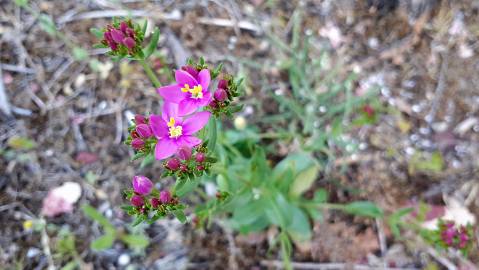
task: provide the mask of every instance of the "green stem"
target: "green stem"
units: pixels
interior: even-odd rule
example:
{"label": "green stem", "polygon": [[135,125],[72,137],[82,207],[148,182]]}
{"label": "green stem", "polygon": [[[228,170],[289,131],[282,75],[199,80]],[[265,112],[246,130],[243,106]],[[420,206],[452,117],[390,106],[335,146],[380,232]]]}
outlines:
{"label": "green stem", "polygon": [[154,72],[151,68],[145,61],[144,59],[139,60],[139,61],[146,73],[153,85],[157,88],[158,88],[162,86],[160,82]]}

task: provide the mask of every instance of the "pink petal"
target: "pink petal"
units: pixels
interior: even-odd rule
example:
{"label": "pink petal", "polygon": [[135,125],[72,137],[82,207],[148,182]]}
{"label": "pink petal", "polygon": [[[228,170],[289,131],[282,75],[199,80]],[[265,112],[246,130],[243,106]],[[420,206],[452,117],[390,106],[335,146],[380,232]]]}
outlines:
{"label": "pink petal", "polygon": [[182,87],[186,84],[187,84],[192,88],[197,85],[198,85],[198,83],[195,78],[188,73],[188,72],[181,70],[176,70],[175,73],[175,78],[177,83]]}
{"label": "pink petal", "polygon": [[198,76],[199,80],[200,83],[203,89],[203,90],[207,90],[210,83],[211,78],[210,76],[210,72],[208,69],[204,69],[200,71]]}
{"label": "pink petal", "polygon": [[182,126],[184,135],[189,135],[193,134],[204,127],[207,123],[212,113],[205,111],[202,112],[199,112],[193,115],[184,121]]}
{"label": "pink petal", "polygon": [[182,136],[178,142],[178,145],[185,145],[192,148],[200,144],[201,144],[202,140],[196,137],[192,136]]}
{"label": "pink petal", "polygon": [[197,105],[199,105],[199,107],[203,107],[208,105],[210,103],[212,96],[211,92],[207,91],[203,91],[203,98],[201,99],[200,100]]}
{"label": "pink petal", "polygon": [[165,138],[158,141],[155,148],[155,158],[158,160],[166,159],[176,153],[178,147],[177,143],[173,140],[167,139]]}
{"label": "pink petal", "polygon": [[164,99],[170,102],[177,103],[181,101],[186,98],[188,93],[182,92],[178,84],[173,84],[175,85],[169,85],[158,88],[157,91]]}
{"label": "pink petal", "polygon": [[167,102],[165,102],[162,107],[162,117],[164,121],[169,122],[170,118],[170,117],[177,118],[178,116],[179,105],[175,103]]}
{"label": "pink petal", "polygon": [[163,120],[161,116],[157,115],[151,115],[150,118],[150,126],[154,134],[157,138],[161,138],[167,136],[168,136],[169,132],[166,122]]}
{"label": "pink petal", "polygon": [[188,115],[191,114],[197,110],[199,106],[195,101],[196,100],[188,98],[179,103],[179,115],[182,116]]}

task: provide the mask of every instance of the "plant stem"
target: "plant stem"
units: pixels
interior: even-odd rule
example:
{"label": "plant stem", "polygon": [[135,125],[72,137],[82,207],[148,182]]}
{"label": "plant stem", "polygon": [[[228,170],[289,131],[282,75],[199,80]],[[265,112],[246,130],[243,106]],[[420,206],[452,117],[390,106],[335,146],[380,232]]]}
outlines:
{"label": "plant stem", "polygon": [[160,82],[154,72],[151,68],[145,61],[144,59],[139,60],[139,61],[146,73],[153,85],[157,88],[158,88],[162,86]]}

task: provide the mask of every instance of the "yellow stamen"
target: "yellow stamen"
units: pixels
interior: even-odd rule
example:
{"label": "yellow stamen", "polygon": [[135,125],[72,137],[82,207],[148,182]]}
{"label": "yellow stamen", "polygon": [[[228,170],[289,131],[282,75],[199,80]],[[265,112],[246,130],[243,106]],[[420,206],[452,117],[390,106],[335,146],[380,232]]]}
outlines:
{"label": "yellow stamen", "polygon": [[168,127],[174,127],[175,123],[175,119],[172,117],[170,117],[170,120],[167,124]]}
{"label": "yellow stamen", "polygon": [[168,137],[173,138],[177,138],[182,135],[182,126],[173,126],[169,128],[169,132],[170,136]]}
{"label": "yellow stamen", "polygon": [[181,88],[181,91],[184,92],[189,92],[191,90],[188,84],[185,84],[183,88]]}
{"label": "yellow stamen", "polygon": [[199,85],[195,86],[193,89],[189,89],[191,90],[189,91],[192,95],[192,97],[197,98],[203,98],[202,87],[201,85]]}

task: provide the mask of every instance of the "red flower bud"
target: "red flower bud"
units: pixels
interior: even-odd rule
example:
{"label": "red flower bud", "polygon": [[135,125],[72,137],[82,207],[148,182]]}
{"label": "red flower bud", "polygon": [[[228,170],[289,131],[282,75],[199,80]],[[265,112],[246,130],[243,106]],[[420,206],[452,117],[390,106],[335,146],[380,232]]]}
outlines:
{"label": "red flower bud", "polygon": [[183,160],[189,160],[191,158],[192,154],[192,149],[189,147],[185,145],[178,147],[178,151],[177,153],[179,158]]}
{"label": "red flower bud", "polygon": [[228,82],[226,80],[222,79],[221,79],[218,84],[218,88],[224,89],[228,89]]}
{"label": "red flower bud", "polygon": [[224,89],[220,88],[219,88],[215,91],[214,96],[214,97],[217,101],[222,102],[227,99],[227,93]]}
{"label": "red flower bud", "polygon": [[124,35],[121,31],[116,29],[112,29],[111,31],[111,35],[113,40],[118,43],[122,43],[123,39],[124,39]]}
{"label": "red flower bud", "polygon": [[142,196],[138,195],[133,195],[133,196],[130,200],[131,204],[136,207],[139,207],[144,205],[144,198]]}
{"label": "red flower bud", "polygon": [[218,108],[218,105],[216,101],[214,100],[212,100],[209,104],[209,108],[210,106],[213,110],[214,109]]}
{"label": "red flower bud", "polygon": [[160,194],[160,199],[161,203],[165,204],[169,203],[171,199],[171,195],[169,191],[161,191]]}
{"label": "red flower bud", "polygon": [[202,165],[198,165],[197,168],[200,172],[201,171],[205,169],[206,168]]}
{"label": "red flower bud", "polygon": [[137,150],[141,149],[144,145],[145,144],[143,140],[139,138],[134,138],[131,143],[132,149],[133,147],[136,151]]}
{"label": "red flower bud", "polygon": [[199,73],[197,69],[191,66],[187,65],[188,66],[182,66],[181,69],[185,71],[195,78],[197,78],[197,77]]}
{"label": "red flower bud", "polygon": [[137,114],[136,114],[134,118],[134,120],[137,125],[141,124],[145,124],[146,123],[146,119],[143,115]]}
{"label": "red flower bud", "polygon": [[151,128],[146,124],[138,124],[136,128],[136,132],[143,138],[147,138],[151,137],[153,133],[152,132]]}
{"label": "red flower bud", "polygon": [[128,28],[128,24],[124,21],[120,23],[120,30],[125,34],[127,34],[126,31]]}
{"label": "red flower bud", "polygon": [[134,39],[135,37],[135,33],[133,29],[129,28],[127,28],[126,31],[127,36],[128,36]]}
{"label": "red flower bud", "polygon": [[167,168],[174,171],[175,170],[177,170],[180,166],[181,163],[180,162],[177,158],[173,158],[169,160],[168,161],[166,165]]}
{"label": "red flower bud", "polygon": [[153,208],[157,208],[160,204],[160,200],[157,198],[152,198],[151,201],[150,201]]}
{"label": "red flower bud", "polygon": [[133,130],[131,133],[131,137],[134,138],[139,138],[140,137],[138,133],[137,134],[136,130]]}
{"label": "red flower bud", "polygon": [[363,109],[363,110],[368,116],[369,117],[373,117],[375,112],[374,108],[373,108],[369,105],[364,105],[362,109]]}
{"label": "red flower bud", "polygon": [[122,43],[129,49],[131,49],[135,47],[135,43],[136,44],[134,39],[130,37],[127,37],[123,39]]}
{"label": "red flower bud", "polygon": [[188,171],[188,167],[184,164],[181,164],[180,166],[180,170],[183,172],[187,172]]}
{"label": "red flower bud", "polygon": [[205,159],[205,154],[200,152],[196,154],[195,159],[198,163],[202,163]]}

